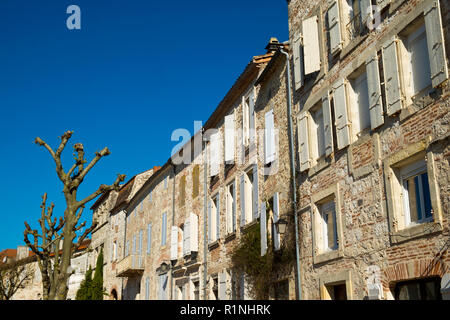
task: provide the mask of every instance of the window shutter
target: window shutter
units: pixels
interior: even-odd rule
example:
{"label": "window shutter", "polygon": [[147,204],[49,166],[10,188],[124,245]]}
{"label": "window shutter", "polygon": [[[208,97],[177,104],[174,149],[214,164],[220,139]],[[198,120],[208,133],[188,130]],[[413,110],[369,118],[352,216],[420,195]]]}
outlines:
{"label": "window shutter", "polygon": [[304,171],[310,167],[309,149],[308,132],[308,120],[307,113],[304,111],[299,115],[298,120],[298,139],[299,151],[300,167],[300,171]]}
{"label": "window shutter", "polygon": [[328,156],[332,154],[333,150],[333,128],[331,110],[330,100],[329,96],[329,92],[327,92],[327,93],[322,99],[322,107],[324,126],[324,134],[325,150],[326,156]]}
{"label": "window shutter", "polygon": [[226,273],[224,272],[220,272],[218,276],[218,299],[221,300],[226,300],[226,287],[227,283],[226,278]]}
{"label": "window shutter", "polygon": [[368,20],[373,19],[372,11],[372,7],[371,0],[360,0],[362,22],[362,24],[366,24]]}
{"label": "window shutter", "polygon": [[166,239],[167,239],[166,235],[167,229],[167,215],[164,211],[162,218],[162,230],[161,234],[162,238],[161,242],[163,246],[164,245],[166,244]]}
{"label": "window shutter", "polygon": [[225,161],[230,161],[234,162],[235,152],[235,120],[234,113],[232,114],[227,116],[226,115],[224,120],[225,126]]}
{"label": "window shutter", "polygon": [[267,251],[267,233],[266,214],[266,204],[263,200],[263,202],[261,202],[260,224],[260,229],[261,249],[261,256],[265,255]]}
{"label": "window shutter", "polygon": [[400,83],[398,62],[397,57],[397,40],[396,35],[386,43],[383,46],[382,52],[383,56],[383,66],[385,83],[386,99],[387,106],[386,106],[388,115],[391,115],[402,109],[402,101]]}
{"label": "window shutter", "polygon": [[303,41],[304,63],[304,69],[305,75],[307,75],[314,72],[319,71],[321,66],[319,41],[318,18],[317,16],[314,16],[302,21],[303,35]]}
{"label": "window shutter", "polygon": [[232,231],[235,232],[236,230],[236,211],[237,207],[236,204],[237,200],[236,195],[237,194],[236,189],[236,183],[234,180],[233,185],[233,196],[232,213]]}
{"label": "window shutter", "polygon": [[344,79],[341,79],[335,84],[334,89],[334,109],[336,122],[337,140],[338,149],[342,149],[350,144],[350,125],[347,112],[347,102],[346,87]]}
{"label": "window shutter", "polygon": [[141,267],[142,267],[142,254],[143,238],[143,232],[142,228],[139,232],[139,241],[138,258],[138,266]]}
{"label": "window shutter", "polygon": [[177,260],[178,254],[178,227],[176,226],[172,226],[171,229],[171,251],[170,257],[171,255],[171,260]]}
{"label": "window shutter", "polygon": [[242,131],[242,146],[245,146],[246,144],[246,140],[248,139],[247,135],[248,129],[248,118],[247,120],[248,115],[246,111],[246,97],[244,96],[242,96],[242,126],[243,133]]}
{"label": "window shutter", "polygon": [[298,36],[294,41],[293,48],[294,70],[294,74],[295,90],[297,90],[303,86],[304,82],[304,66],[303,62],[304,60],[303,56],[301,40],[301,36]]}
{"label": "window shutter", "polygon": [[439,0],[435,0],[424,10],[424,14],[426,31],[430,63],[432,86],[436,87],[448,78],[448,71],[445,48],[441,13]]}
{"label": "window shutter", "polygon": [[254,90],[252,89],[249,100],[249,111],[250,125],[249,138],[250,144],[252,144],[256,143],[255,121],[254,98]]}
{"label": "window shutter", "polygon": [[246,224],[245,209],[245,174],[242,174],[240,180],[240,205],[241,209],[240,222],[241,226],[242,226]]}
{"label": "window shutter", "polygon": [[220,191],[217,195],[217,199],[216,216],[216,240],[220,238]]}
{"label": "window shutter", "polygon": [[330,51],[332,55],[337,51],[341,49],[342,39],[341,34],[339,14],[339,5],[338,0],[334,0],[328,10],[328,26],[330,42]]}
{"label": "window shutter", "polygon": [[384,123],[383,110],[380,79],[379,74],[378,56],[377,56],[376,51],[373,56],[366,61],[366,67],[368,88],[371,128],[374,129],[380,126]]}
{"label": "window shutter", "polygon": [[208,238],[209,242],[212,242],[212,215],[211,217],[212,211],[212,203],[211,205],[212,200],[209,200],[208,203]]}
{"label": "window shutter", "polygon": [[191,230],[190,223],[191,225],[190,217],[188,217],[185,222],[183,232],[183,256],[188,255],[189,255],[191,251],[190,246],[190,241],[191,243],[190,236],[190,228]]}
{"label": "window shutter", "polygon": [[265,114],[265,164],[269,164],[275,160],[275,139],[274,122],[274,118],[273,109],[271,110]]}
{"label": "window shutter", "polygon": [[258,212],[259,214],[258,205],[258,168],[257,164],[254,164],[253,167],[253,218],[254,220],[258,218]]}
{"label": "window shutter", "polygon": [[[279,217],[279,194],[277,193],[275,193],[273,197],[273,215],[274,213],[273,222],[275,223],[278,221]],[[273,224],[273,233],[274,249],[275,251],[280,249],[280,235],[277,231],[277,229],[275,226],[275,224]]]}
{"label": "window shutter", "polygon": [[189,233],[190,241],[189,247],[191,252],[198,252],[198,228],[199,220],[197,215],[191,212],[190,215]]}
{"label": "window shutter", "polygon": [[219,162],[220,156],[219,158],[220,148],[220,134],[218,131],[210,135],[210,145],[209,143],[210,151],[210,176],[216,176],[219,172]]}

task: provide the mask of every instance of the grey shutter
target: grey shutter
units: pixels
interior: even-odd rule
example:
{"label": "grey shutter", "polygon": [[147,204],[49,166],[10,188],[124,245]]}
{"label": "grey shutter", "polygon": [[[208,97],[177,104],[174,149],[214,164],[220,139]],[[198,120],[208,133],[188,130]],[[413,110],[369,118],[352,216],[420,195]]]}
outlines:
{"label": "grey shutter", "polygon": [[264,143],[265,149],[264,147],[265,153],[265,164],[269,164],[275,160],[275,137],[274,122],[274,118],[273,109],[272,109],[265,114],[265,145]]}
{"label": "grey shutter", "polygon": [[347,97],[346,92],[345,81],[342,79],[335,84],[334,89],[334,109],[336,122],[337,138],[337,144],[339,149],[342,149],[350,144],[350,125],[347,112]]}
{"label": "grey shutter", "polygon": [[190,229],[191,220],[189,216],[185,221],[183,232],[183,256],[188,255],[189,255],[191,251],[190,248],[190,240],[191,242],[190,235]]}
{"label": "grey shutter", "polygon": [[138,265],[140,269],[142,266],[142,254],[143,238],[143,231],[142,228],[139,232],[139,242],[138,259]]}
{"label": "grey shutter", "polygon": [[209,200],[208,203],[208,241],[211,242],[212,238],[212,229],[211,231],[212,225],[212,221],[211,217],[212,211],[212,206],[211,201],[213,200]]}
{"label": "grey shutter", "polygon": [[240,222],[241,226],[242,226],[246,224],[245,209],[245,174],[242,174],[240,180],[240,205],[241,209]]}
{"label": "grey shutter", "polygon": [[304,111],[299,115],[298,120],[298,139],[299,153],[300,167],[300,171],[304,171],[310,167],[309,149],[308,120],[307,113]]}
{"label": "grey shutter", "polygon": [[340,26],[339,11],[339,5],[338,0],[334,0],[330,7],[329,6],[327,17],[328,15],[328,26],[330,42],[330,46],[331,54],[333,54],[337,51],[341,49],[342,39]]}
{"label": "grey shutter", "polygon": [[150,254],[151,252],[151,247],[152,231],[152,225],[150,224],[148,224],[148,228],[147,243],[147,253]]}
{"label": "grey shutter", "polygon": [[314,16],[302,21],[303,37],[303,42],[304,64],[304,71],[305,75],[307,75],[320,70],[321,64],[320,58],[319,35],[318,24],[318,20],[317,16]]}
{"label": "grey shutter", "polygon": [[370,116],[371,128],[374,129],[380,126],[384,123],[383,110],[380,79],[379,72],[378,57],[376,51],[373,56],[366,61],[366,67],[368,88],[369,104]]}
{"label": "grey shutter", "polygon": [[304,63],[302,46],[301,41],[301,37],[302,36],[298,37],[294,40],[293,48],[294,70],[294,76],[295,90],[297,90],[303,86],[304,82]]}
{"label": "grey shutter", "polygon": [[237,194],[236,189],[236,183],[234,180],[233,185],[233,196],[232,213],[232,232],[235,232],[236,230],[236,208],[237,210],[236,204],[237,200],[236,195]]}
{"label": "grey shutter", "polygon": [[198,217],[196,214],[192,213],[191,212],[190,216],[189,237],[190,235],[190,245],[189,243],[190,252],[198,252]]}
{"label": "grey shutter", "polygon": [[383,54],[383,66],[385,83],[386,99],[387,106],[386,106],[388,115],[392,115],[402,109],[402,100],[400,82],[398,61],[397,46],[397,40],[396,35],[387,42],[383,46],[382,52]]}
{"label": "grey shutter", "polygon": [[365,24],[366,24],[367,20],[372,18],[373,17],[371,7],[371,0],[360,0],[361,11],[362,23]]}
{"label": "grey shutter", "polygon": [[[275,223],[278,221],[279,217],[279,194],[277,193],[275,193],[273,197],[273,212],[274,216],[273,221]],[[278,232],[277,231],[277,227],[276,229],[275,224],[273,224],[273,235],[274,249],[275,251],[280,249],[280,236]]]}
{"label": "grey shutter", "polygon": [[259,213],[258,206],[259,202],[258,201],[258,168],[257,164],[254,164],[253,167],[253,219],[257,219],[258,217],[258,211]]}
{"label": "grey shutter", "polygon": [[424,10],[424,14],[426,31],[431,73],[431,78],[433,87],[436,87],[448,78],[448,70],[446,58],[443,29],[439,0],[436,0],[431,2],[429,6]]}
{"label": "grey shutter", "polygon": [[167,224],[167,215],[164,211],[162,218],[162,230],[161,234],[162,238],[161,241],[162,245],[164,245],[166,244],[166,240]]}
{"label": "grey shutter", "polygon": [[219,300],[226,300],[226,287],[227,283],[226,278],[226,273],[224,272],[220,272],[218,276],[218,296]]}
{"label": "grey shutter", "polygon": [[217,241],[220,237],[220,191],[217,195],[217,199],[216,216],[216,239]]}
{"label": "grey shutter", "polygon": [[329,92],[327,92],[327,94],[322,98],[322,102],[324,127],[324,134],[325,150],[326,156],[328,156],[332,154],[333,150],[333,127],[332,122],[331,107],[330,103]]}
{"label": "grey shutter", "polygon": [[230,161],[234,162],[235,152],[235,116],[234,111],[231,115],[225,116],[224,122],[225,126],[225,161]]}
{"label": "grey shutter", "polygon": [[176,226],[172,226],[171,229],[171,240],[170,259],[173,260],[177,260],[178,256],[178,227]]}
{"label": "grey shutter", "polygon": [[265,255],[267,251],[267,234],[266,215],[266,206],[265,202],[261,202],[260,225],[260,229],[261,249],[261,256]]}

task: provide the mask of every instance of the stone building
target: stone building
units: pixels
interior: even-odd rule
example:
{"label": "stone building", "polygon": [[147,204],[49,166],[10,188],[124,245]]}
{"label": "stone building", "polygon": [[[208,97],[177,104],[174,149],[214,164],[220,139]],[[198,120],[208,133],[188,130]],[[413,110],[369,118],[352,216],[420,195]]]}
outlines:
{"label": "stone building", "polygon": [[[290,0],[288,4],[290,42],[292,46],[294,103],[298,132],[297,159],[300,173],[298,182],[301,246],[301,291],[303,299],[435,299],[447,292],[450,257],[447,250],[449,245],[449,105],[448,56],[450,41],[449,19],[450,5],[447,1],[430,0],[354,1],[349,0],[321,1]],[[378,6],[367,9],[373,3]]]}

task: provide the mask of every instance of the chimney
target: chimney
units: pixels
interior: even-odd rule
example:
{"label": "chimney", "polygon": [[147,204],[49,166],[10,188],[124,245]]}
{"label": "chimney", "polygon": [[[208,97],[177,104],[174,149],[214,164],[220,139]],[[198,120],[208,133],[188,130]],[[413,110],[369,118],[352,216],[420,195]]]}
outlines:
{"label": "chimney", "polygon": [[16,260],[20,260],[25,258],[28,257],[28,247],[26,246],[19,246],[18,245],[17,250]]}
{"label": "chimney", "polygon": [[268,51],[266,52],[269,53],[274,52],[278,50],[278,47],[282,46],[284,44],[279,43],[278,39],[275,37],[271,37],[269,42],[267,46],[264,48]]}

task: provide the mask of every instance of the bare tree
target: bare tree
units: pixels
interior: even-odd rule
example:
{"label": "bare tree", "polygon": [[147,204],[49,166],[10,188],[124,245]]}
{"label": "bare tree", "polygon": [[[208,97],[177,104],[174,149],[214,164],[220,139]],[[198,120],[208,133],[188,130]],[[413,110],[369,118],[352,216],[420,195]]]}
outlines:
{"label": "bare tree", "polygon": [[0,266],[0,300],[8,300],[21,288],[23,288],[27,281],[31,280],[34,274],[34,269],[32,263],[21,264],[17,262],[13,262]]}
{"label": "bare tree", "polygon": [[[69,269],[71,258],[88,234],[95,229],[97,222],[93,221],[91,227],[86,229],[77,239],[77,232],[86,226],[86,222],[78,224],[86,204],[101,194],[114,190],[119,190],[119,184],[125,179],[125,175],[118,175],[113,185],[102,185],[92,194],[81,200],[77,200],[77,194],[78,188],[88,173],[101,158],[110,154],[108,147],[94,154],[96,155],[87,166],[84,154],[84,148],[81,143],[77,143],[73,146],[74,150],[75,162],[68,172],[64,171],[61,160],[61,154],[72,135],[73,131],[67,131],[61,137],[61,142],[56,152],[39,137],[35,138],[35,143],[46,148],[52,157],[56,165],[56,172],[63,185],[63,191],[66,203],[64,214],[57,225],[57,218],[52,218],[54,203],[46,207],[47,194],[44,194],[41,206],[41,217],[39,221],[41,229],[41,234],[36,230],[32,230],[26,221],[25,223],[24,240],[30,249],[36,254],[39,267],[42,274],[43,286],[43,300],[66,300],[68,288],[68,279],[73,271]],[[28,240],[29,235],[33,237],[32,241]]]}

